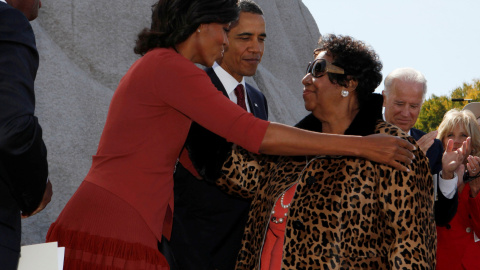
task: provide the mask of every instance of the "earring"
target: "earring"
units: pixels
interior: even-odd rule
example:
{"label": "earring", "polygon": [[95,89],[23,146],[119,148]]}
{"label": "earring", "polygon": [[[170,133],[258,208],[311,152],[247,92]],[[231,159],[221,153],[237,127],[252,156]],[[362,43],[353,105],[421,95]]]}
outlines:
{"label": "earring", "polygon": [[200,29],[197,29],[197,32],[200,33],[201,32]]}
{"label": "earring", "polygon": [[350,93],[346,90],[344,88],[341,92],[341,96],[343,97],[347,97],[349,94]]}

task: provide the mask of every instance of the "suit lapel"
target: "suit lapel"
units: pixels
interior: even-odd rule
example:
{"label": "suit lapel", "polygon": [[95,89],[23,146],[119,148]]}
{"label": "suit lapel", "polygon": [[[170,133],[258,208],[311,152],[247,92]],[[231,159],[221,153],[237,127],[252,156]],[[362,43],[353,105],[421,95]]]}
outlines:
{"label": "suit lapel", "polygon": [[207,68],[205,70],[207,74],[211,79],[212,82],[216,88],[220,91],[227,97],[228,97],[228,95],[223,85],[218,77],[214,71],[213,68]]}
{"label": "suit lapel", "polygon": [[422,135],[419,131],[414,128],[411,128],[410,133],[410,134],[416,141],[420,139]]}
{"label": "suit lapel", "polygon": [[[255,116],[265,120],[267,119],[267,115],[264,113],[265,107],[261,100],[256,96],[258,95],[253,88],[249,84],[245,84],[246,86],[245,88],[247,97],[247,101],[252,114]],[[228,98],[229,97],[223,85],[218,77],[212,68],[208,68],[204,70],[210,78],[215,87],[220,91]]]}
{"label": "suit lapel", "polygon": [[248,101],[251,112],[256,116],[258,115],[258,107],[259,105],[254,101],[256,100],[252,100],[252,97],[255,95],[250,92],[252,92],[250,87],[247,83],[246,85],[246,89],[247,101]]}

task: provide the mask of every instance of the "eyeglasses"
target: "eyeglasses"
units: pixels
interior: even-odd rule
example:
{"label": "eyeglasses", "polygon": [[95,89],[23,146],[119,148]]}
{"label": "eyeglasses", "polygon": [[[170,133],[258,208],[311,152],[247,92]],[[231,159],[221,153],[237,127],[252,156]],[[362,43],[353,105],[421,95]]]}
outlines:
{"label": "eyeglasses", "polygon": [[309,63],[307,67],[306,74],[311,73],[313,77],[318,78],[322,77],[323,76],[327,73],[344,74],[344,69],[336,66],[332,64],[324,59],[317,59]]}

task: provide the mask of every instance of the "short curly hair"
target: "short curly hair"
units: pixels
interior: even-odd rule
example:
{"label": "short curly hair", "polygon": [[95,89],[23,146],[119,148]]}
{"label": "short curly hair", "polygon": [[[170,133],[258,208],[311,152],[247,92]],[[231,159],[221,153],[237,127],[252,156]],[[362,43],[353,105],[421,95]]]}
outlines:
{"label": "short curly hair", "polygon": [[359,83],[356,89],[359,105],[362,106],[365,102],[369,100],[371,95],[382,81],[382,75],[381,71],[383,67],[379,57],[373,49],[362,41],[357,40],[352,37],[339,35],[330,34],[319,38],[318,47],[314,51],[314,56],[318,55],[321,51],[325,51],[331,55],[333,59],[333,64],[344,69],[345,74],[338,74],[328,73],[329,80],[333,83],[344,87],[348,87],[348,83],[351,79]]}
{"label": "short curly hair", "polygon": [[152,20],[150,29],[145,27],[138,36],[134,52],[138,54],[143,55],[151,49],[159,47],[164,48],[175,48],[176,45],[186,40],[201,24],[216,23],[229,23],[237,20],[239,12],[237,4],[237,0],[160,0],[152,6]]}

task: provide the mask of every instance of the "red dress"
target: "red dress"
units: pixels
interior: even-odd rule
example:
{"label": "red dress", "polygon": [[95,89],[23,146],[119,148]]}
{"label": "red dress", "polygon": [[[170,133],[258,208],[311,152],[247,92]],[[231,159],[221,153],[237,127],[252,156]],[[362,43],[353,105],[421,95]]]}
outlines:
{"label": "red dress", "polygon": [[436,270],[445,270],[480,269],[480,242],[475,242],[474,237],[474,232],[480,237],[480,194],[473,198],[470,197],[470,187],[467,182],[459,196],[459,202],[457,212],[448,227],[437,227],[437,259]]}
{"label": "red dress", "polygon": [[288,208],[282,207],[282,205],[290,205],[295,194],[297,183],[284,192],[283,199],[279,198],[275,204],[267,230],[263,247],[262,246],[261,264],[261,270],[281,270],[283,251],[283,246],[285,239],[286,220],[288,217]]}
{"label": "red dress", "polygon": [[52,224],[47,235],[47,242],[58,241],[60,246],[66,246],[65,269],[169,269],[165,259],[158,251],[157,243],[163,236],[170,238],[173,209],[173,172],[176,161],[183,147],[192,119],[224,138],[257,153],[269,123],[256,118],[231,102],[216,89],[205,72],[172,49],[157,48],[151,51],[136,61],[122,79],[112,99],[104,129],[91,168],[84,181],[62,211],[56,222]]}

